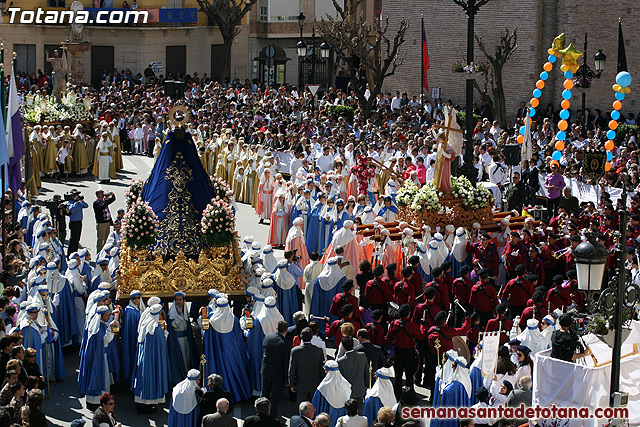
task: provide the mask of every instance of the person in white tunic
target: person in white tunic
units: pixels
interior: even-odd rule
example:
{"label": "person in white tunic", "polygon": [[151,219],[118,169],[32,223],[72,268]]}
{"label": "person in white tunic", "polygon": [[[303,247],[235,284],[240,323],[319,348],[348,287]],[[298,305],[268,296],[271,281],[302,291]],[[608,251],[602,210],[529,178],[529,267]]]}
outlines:
{"label": "person in white tunic", "polygon": [[113,144],[108,137],[108,132],[103,132],[96,148],[98,152],[98,179],[103,183],[110,182],[110,165],[113,160],[110,153],[110,149]]}

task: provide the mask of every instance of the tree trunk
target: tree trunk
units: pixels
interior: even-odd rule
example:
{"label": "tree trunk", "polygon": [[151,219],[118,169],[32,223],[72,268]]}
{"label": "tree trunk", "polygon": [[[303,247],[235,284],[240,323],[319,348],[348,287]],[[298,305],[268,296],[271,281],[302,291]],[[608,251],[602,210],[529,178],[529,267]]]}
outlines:
{"label": "tree trunk", "polygon": [[494,80],[495,84],[492,91],[493,93],[494,108],[495,118],[499,123],[502,129],[506,128],[507,124],[506,105],[502,76],[502,66],[494,67]]}
{"label": "tree trunk", "polygon": [[223,74],[221,83],[224,83],[225,78],[231,81],[231,77],[230,73],[231,69],[231,50],[233,43],[233,36],[229,37],[222,33],[224,45],[223,43],[223,59],[222,57],[223,65]]}

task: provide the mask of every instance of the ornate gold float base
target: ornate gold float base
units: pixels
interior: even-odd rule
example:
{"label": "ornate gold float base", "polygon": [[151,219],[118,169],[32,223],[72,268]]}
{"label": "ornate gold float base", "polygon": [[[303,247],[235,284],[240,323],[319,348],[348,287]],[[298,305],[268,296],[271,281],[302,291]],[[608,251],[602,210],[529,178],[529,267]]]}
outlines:
{"label": "ornate gold float base", "polygon": [[166,261],[159,255],[153,255],[146,249],[134,250],[123,244],[119,269],[120,273],[118,288],[120,298],[127,298],[132,290],[140,290],[144,297],[157,296],[161,298],[171,298],[176,291],[184,291],[189,299],[194,298],[205,297],[208,290],[212,288],[229,295],[244,295],[244,285],[241,281],[242,263],[237,238],[232,243],[226,246],[202,249],[197,260],[189,259],[181,251],[175,258]]}
{"label": "ornate gold float base", "polygon": [[493,222],[493,210],[491,205],[477,210],[470,210],[464,207],[462,203],[463,199],[458,199],[450,196],[446,196],[440,199],[440,204],[450,209],[450,213],[444,213],[440,214],[434,211],[417,212],[409,207],[399,207],[398,217],[400,221],[405,221],[417,227],[421,227],[426,224],[431,227],[433,232],[437,226],[443,228],[447,225],[452,224],[456,227],[469,227],[475,222],[484,224]]}

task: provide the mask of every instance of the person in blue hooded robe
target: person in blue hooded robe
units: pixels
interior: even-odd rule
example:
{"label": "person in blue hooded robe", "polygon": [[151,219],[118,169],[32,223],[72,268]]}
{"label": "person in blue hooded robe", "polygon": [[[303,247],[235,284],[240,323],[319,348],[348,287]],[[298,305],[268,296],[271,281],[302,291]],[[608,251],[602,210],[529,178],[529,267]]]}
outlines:
{"label": "person in blue hooded robe", "polygon": [[[456,356],[454,361],[451,366],[452,372],[449,378],[449,382],[444,386],[439,403],[439,407],[454,407],[458,408],[471,406],[470,399],[470,395],[472,387],[466,360],[463,356]],[[458,427],[459,423],[457,419],[438,419],[435,425],[438,427]]]}
{"label": "person in blue hooded robe", "polygon": [[478,399],[476,391],[481,389],[481,387],[484,387],[484,379],[482,375],[482,343],[478,343],[478,351],[469,371],[469,376],[471,380],[472,388],[472,392],[470,398],[470,404],[473,405],[478,403]]}
{"label": "person in blue hooded robe", "polygon": [[430,283],[433,279],[433,275],[431,274],[431,270],[428,253],[427,252],[427,245],[423,242],[417,242],[416,247],[416,251],[415,255],[419,256],[419,262],[417,266],[417,270],[420,275],[425,283]]}
{"label": "person in blue hooded robe", "polygon": [[91,256],[89,251],[86,247],[78,250],[78,257],[80,258],[78,261],[80,266],[80,260],[82,265],[79,269],[81,275],[86,277],[86,282],[89,284],[93,277],[93,269],[90,264]]}
{"label": "person in blue hooded robe", "polygon": [[376,420],[379,409],[385,406],[392,408],[397,402],[394,391],[394,386],[390,379],[390,370],[387,368],[381,368],[376,371],[377,380],[367,392],[365,396],[364,404],[362,413],[368,420],[369,426]]}
{"label": "person in blue hooded robe", "polygon": [[[118,340],[119,336],[115,335],[107,347],[107,358],[109,370],[112,374],[116,374],[120,372],[121,368],[120,359],[118,355]],[[112,304],[111,293],[106,297],[106,304],[112,312],[111,320],[114,320],[113,311],[116,307]]]}
{"label": "person in blue hooded robe", "polygon": [[196,347],[192,329],[185,303],[186,293],[177,291],[174,295],[174,302],[171,306],[168,313],[167,321],[169,360],[171,361],[170,374],[170,384],[174,385],[183,380],[189,370],[199,365],[199,361],[196,352]]}
{"label": "person in blue hooded robe", "polygon": [[135,369],[137,357],[138,337],[138,327],[141,315],[145,308],[141,298],[141,294],[139,290],[134,290],[130,292],[128,305],[125,307],[122,320],[121,337],[122,359],[122,368],[123,378],[128,381],[132,379],[132,373]]}
{"label": "person in blue hooded robe", "polygon": [[327,200],[327,204],[325,208],[321,214],[321,226],[320,224],[321,236],[320,241],[318,247],[318,254],[324,254],[324,252],[333,238],[333,234],[335,223],[335,204],[333,198],[329,197]]}
{"label": "person in blue hooded robe", "polygon": [[112,382],[112,378],[108,368],[106,353],[107,344],[113,339],[113,334],[108,324],[110,313],[106,305],[97,307],[96,312],[89,321],[89,325],[87,329],[87,338],[81,347],[78,380],[79,389],[80,393],[85,395],[87,404],[99,404],[100,395],[109,392]]}
{"label": "person in blue hooded robe", "polygon": [[[338,318],[330,314],[330,309],[334,296],[343,291],[342,284],[347,280],[340,268],[336,257],[332,257],[327,262],[323,270],[319,275],[313,285],[313,292],[310,305],[310,314],[315,316],[324,317],[328,315],[331,323]],[[325,329],[324,321],[317,319],[321,331]]]}
{"label": "person in blue hooded robe", "polygon": [[[276,298],[272,297],[267,297],[262,308],[259,312],[254,313],[253,328],[249,329],[247,337],[247,345],[249,356],[249,371],[252,390],[252,394],[259,396],[262,390],[262,376],[261,372],[263,353],[263,342],[265,335],[277,332],[277,324],[280,320],[284,320],[277,308]],[[259,296],[255,294],[254,298]]]}
{"label": "person in blue hooded robe", "polygon": [[101,257],[96,261],[96,265],[91,282],[88,291],[89,294],[98,289],[99,283],[112,283],[111,275],[108,269],[108,259],[105,257]]}
{"label": "person in blue hooded robe", "polygon": [[33,348],[36,352],[35,362],[36,362],[41,372],[47,372],[46,355],[44,346],[42,343],[41,335],[49,335],[46,326],[40,325],[37,320],[40,309],[36,304],[29,304],[26,311],[28,313],[23,317],[18,325],[19,330],[23,337],[23,348]]}
{"label": "person in blue hooded robe", "polygon": [[173,388],[168,423],[168,427],[197,427],[197,423],[199,414],[199,409],[197,402],[196,390],[200,381],[201,373],[197,369],[192,369],[188,371],[186,379],[180,382]]}
{"label": "person in blue hooded robe", "polygon": [[59,338],[59,330],[53,319],[53,311],[54,313],[53,303],[48,292],[48,288],[46,284],[41,284],[38,288],[37,294],[32,300],[40,309],[37,319],[38,325],[45,325],[40,328],[41,334],[45,337],[45,341],[42,345],[43,349],[43,355],[46,367],[43,371],[47,378],[56,379],[63,379],[66,375],[66,371]]}
{"label": "person in blue hooded robe", "polygon": [[[216,307],[209,318],[210,324],[209,329],[204,331],[205,351],[207,362],[205,369],[207,376],[215,372],[223,378],[232,396],[233,403],[242,401],[250,398],[252,393],[249,372],[249,357],[248,352],[238,318],[233,313],[226,298],[216,299]],[[210,371],[210,361],[211,365],[214,369]]]}
{"label": "person in blue hooded robe", "polygon": [[[77,320],[71,285],[65,276],[60,274],[55,263],[50,263],[47,267],[47,274],[46,278],[47,286],[51,296],[53,304],[53,318],[59,333],[58,340],[61,346],[67,346],[73,344],[78,344],[80,339],[80,332],[79,325]],[[73,260],[69,262],[68,271],[77,271],[77,261]]]}
{"label": "person in blue hooded robe", "polygon": [[131,377],[131,388],[134,394],[134,401],[138,404],[139,413],[150,413],[152,406],[165,402],[165,395],[169,390],[169,366],[167,342],[164,332],[159,323],[159,317],[163,307],[159,304],[155,304],[145,311],[139,323],[136,340],[137,344],[137,352]]}
{"label": "person in blue hooded robe", "polygon": [[320,246],[321,242],[324,238],[324,228],[321,227],[322,223],[321,214],[324,210],[326,202],[326,195],[321,194],[318,200],[314,206],[309,216],[308,225],[305,242],[309,255],[314,252],[321,253]]}
{"label": "person in blue hooded robe", "polygon": [[336,200],[336,211],[335,230],[339,230],[342,228],[345,221],[349,220],[349,214],[345,208],[343,199],[340,198]]}
{"label": "person in blue hooded robe", "polygon": [[311,402],[317,413],[326,413],[330,416],[331,422],[331,426],[334,427],[338,418],[347,414],[345,403],[351,396],[351,384],[341,375],[338,363],[334,360],[328,360],[324,366],[326,375],[317,388],[314,394]]}
{"label": "person in blue hooded robe", "polygon": [[[215,194],[210,178],[201,161],[190,133],[178,128],[168,133],[151,172],[142,189],[140,199],[147,202],[157,216],[159,223],[158,232],[154,249],[163,254],[164,258],[175,257],[180,251],[190,258],[197,258],[202,244],[200,227],[192,224],[199,225],[205,208],[215,196],[224,197],[224,194]],[[185,378],[186,372],[181,376],[180,381]]]}
{"label": "person in blue hooded robe", "polygon": [[383,206],[379,211],[377,215],[378,216],[383,218],[385,223],[389,222],[393,222],[397,220],[398,208],[393,204],[393,200],[391,196],[388,195],[384,197]]}
{"label": "person in blue hooded robe", "polygon": [[304,235],[306,235],[309,222],[309,218],[312,212],[312,206],[314,201],[311,197],[311,190],[305,189],[301,195],[297,197],[296,202],[292,208],[292,212],[290,218],[290,230],[293,226],[293,221],[298,217],[302,217],[304,222],[302,227]]}
{"label": "person in blue hooded robe", "polygon": [[274,279],[277,298],[278,309],[287,323],[294,324],[293,315],[298,309],[299,304],[298,295],[298,290],[296,286],[298,280],[288,270],[289,262],[285,259],[278,262]]}

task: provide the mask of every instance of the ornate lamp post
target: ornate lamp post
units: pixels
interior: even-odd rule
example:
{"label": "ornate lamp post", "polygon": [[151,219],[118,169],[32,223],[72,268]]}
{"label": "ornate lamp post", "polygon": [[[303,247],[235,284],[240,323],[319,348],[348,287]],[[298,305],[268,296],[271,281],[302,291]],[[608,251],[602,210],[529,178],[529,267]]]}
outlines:
{"label": "ornate lamp post", "polygon": [[600,48],[594,56],[595,72],[586,63],[587,57],[588,35],[586,32],[583,51],[584,53],[582,63],[575,74],[574,79],[576,87],[582,94],[582,123],[582,136],[586,136],[587,120],[587,116],[585,111],[586,107],[586,93],[590,87],[593,79],[599,79],[605,69],[606,61],[606,56]]}
{"label": "ornate lamp post", "polygon": [[[616,248],[618,257],[615,275],[610,280],[606,289],[602,291],[597,302],[593,301],[590,306],[592,313],[597,306],[597,310],[608,314],[614,312],[614,323],[615,335],[613,347],[609,405],[619,404],[620,365],[621,355],[623,316],[623,308],[632,308],[640,299],[640,287],[632,282],[629,273],[625,270],[627,236],[626,231],[628,212],[626,207],[627,191],[625,183],[621,199],[623,208],[620,212],[620,240]],[[608,252],[603,245],[592,240],[581,244],[574,250],[579,289],[592,293],[600,290]]]}
{"label": "ornate lamp post", "polygon": [[[473,119],[473,91],[474,93],[473,79],[466,79],[466,99],[465,110],[466,124],[464,158],[463,156],[464,164],[460,169],[463,175],[467,177],[471,183],[475,184],[477,180],[477,170],[473,164],[473,141],[472,139],[474,126]],[[489,0],[454,0],[455,3],[462,7],[465,13],[468,17],[467,44],[467,54],[466,60],[469,64],[474,61],[474,23],[475,17],[481,6],[485,5]]]}
{"label": "ornate lamp post", "polygon": [[[330,53],[330,45],[325,41],[320,44],[319,49],[319,55],[315,49],[315,28],[312,29],[311,48],[310,50],[302,37],[302,25],[301,28],[301,38],[296,46],[300,65],[299,74],[299,84],[301,91],[302,89],[303,83],[307,83],[316,84],[316,65],[320,64],[321,65],[326,63]],[[302,69],[302,62],[307,62],[311,64],[310,74],[308,80],[304,79]],[[299,23],[304,21],[304,19],[301,20],[299,15]]]}

